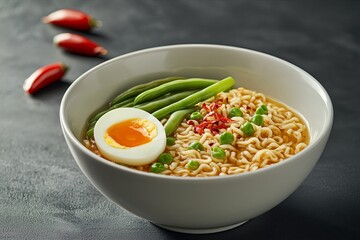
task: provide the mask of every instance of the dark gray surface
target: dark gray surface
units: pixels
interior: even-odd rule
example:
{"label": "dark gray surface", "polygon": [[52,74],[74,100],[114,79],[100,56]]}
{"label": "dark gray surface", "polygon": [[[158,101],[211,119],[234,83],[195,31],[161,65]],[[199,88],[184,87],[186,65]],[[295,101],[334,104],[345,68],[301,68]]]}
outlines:
{"label": "dark gray surface", "polygon": [[[0,5],[0,206],[0,239],[356,239],[360,238],[359,224],[360,220],[360,136],[360,93],[360,1],[232,1],[144,1],[79,1],[41,1],[1,0]],[[106,59],[82,57],[61,52],[52,46],[52,38],[55,34],[68,31],[39,23],[41,17],[59,8],[76,8],[90,13],[103,21],[103,28],[87,35],[105,46],[112,53],[108,58],[144,48],[181,43],[212,43],[244,47],[272,54],[291,62],[307,71],[320,81],[330,94],[335,108],[335,122],[328,144],[320,160],[311,174],[295,193],[277,207],[237,228],[223,233],[199,236],[175,233],[161,229],[128,213],[106,199],[92,187],[73,160],[63,138],[59,123],[58,111],[61,99],[68,86],[81,74]],[[27,96],[22,89],[23,81],[38,67],[59,60],[63,61],[72,67],[64,82],[55,84],[33,97]]]}

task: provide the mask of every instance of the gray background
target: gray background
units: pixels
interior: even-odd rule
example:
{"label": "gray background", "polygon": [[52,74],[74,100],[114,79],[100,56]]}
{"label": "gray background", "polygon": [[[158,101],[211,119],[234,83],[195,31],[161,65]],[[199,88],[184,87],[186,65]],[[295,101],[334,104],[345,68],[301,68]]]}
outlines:
{"label": "gray background", "polygon": [[[153,0],[91,1],[38,1],[2,0],[0,4],[0,215],[0,239],[356,239],[360,239],[360,179],[359,175],[360,133],[359,87],[360,67],[360,1],[201,1],[157,1]],[[92,187],[73,160],[62,136],[58,113],[61,99],[68,86],[82,73],[107,59],[83,57],[65,53],[52,46],[52,39],[55,34],[68,31],[42,24],[40,18],[59,8],[74,8],[85,11],[103,21],[103,27],[86,36],[104,45],[110,52],[109,58],[136,50],[157,46],[181,43],[213,43],[249,48],[274,55],[291,62],[307,71],[320,81],[330,94],[335,108],[335,122],[328,144],[320,160],[310,175],[295,193],[275,208],[237,228],[223,233],[197,236],[170,232],[159,228],[121,209],[104,197]],[[59,60],[67,63],[71,68],[63,81],[50,86],[32,97],[25,94],[22,89],[23,82],[36,68]]]}

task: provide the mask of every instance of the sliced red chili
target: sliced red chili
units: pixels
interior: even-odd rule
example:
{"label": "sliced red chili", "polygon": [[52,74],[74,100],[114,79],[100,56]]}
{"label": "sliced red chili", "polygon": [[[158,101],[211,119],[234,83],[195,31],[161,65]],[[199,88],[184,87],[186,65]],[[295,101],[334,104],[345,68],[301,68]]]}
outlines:
{"label": "sliced red chili", "polygon": [[190,125],[195,125],[194,121],[190,120],[189,120],[186,122]]}
{"label": "sliced red chili", "polygon": [[94,56],[101,55],[105,55],[109,52],[108,51],[98,44],[94,42],[89,39],[77,34],[69,33],[63,33],[56,35],[54,38],[54,43],[59,47],[67,51],[83,55]]}
{"label": "sliced red chili", "polygon": [[70,9],[60,9],[44,17],[43,20],[44,23],[51,24],[62,27],[81,31],[88,31],[94,28],[94,27],[98,27],[101,26],[101,22],[93,18],[93,17],[86,13],[78,10]]}
{"label": "sliced red chili", "polygon": [[26,79],[23,85],[23,90],[29,94],[32,94],[36,92],[46,86],[61,79],[67,71],[68,67],[64,64],[60,62],[57,62],[52,64],[46,65],[38,69]]}
{"label": "sliced red chili", "polygon": [[214,135],[219,133],[221,129],[225,129],[229,126],[226,124],[231,122],[232,121],[228,117],[218,113],[216,110],[220,108],[224,101],[223,99],[220,99],[208,105],[205,103],[202,104],[202,107],[207,113],[203,118],[198,125],[194,126],[194,131],[202,135],[205,131],[205,129],[208,129]]}
{"label": "sliced red chili", "polygon": [[208,112],[210,111],[210,110],[207,104],[205,102],[203,103],[202,104],[202,108]]}

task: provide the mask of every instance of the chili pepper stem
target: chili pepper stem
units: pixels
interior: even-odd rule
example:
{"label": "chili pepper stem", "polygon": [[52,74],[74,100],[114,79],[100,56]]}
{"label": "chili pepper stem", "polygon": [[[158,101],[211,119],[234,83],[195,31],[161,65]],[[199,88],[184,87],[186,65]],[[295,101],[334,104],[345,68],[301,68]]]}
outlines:
{"label": "chili pepper stem", "polygon": [[89,24],[91,27],[91,28],[100,27],[103,25],[102,21],[92,18],[91,17]]}
{"label": "chili pepper stem", "polygon": [[99,53],[101,55],[107,55],[108,54],[108,50],[104,49],[106,48],[100,47],[96,47],[95,50],[95,52]]}
{"label": "chili pepper stem", "polygon": [[61,63],[61,64],[64,74],[69,70],[69,66],[63,63]]}
{"label": "chili pepper stem", "polygon": [[48,24],[50,21],[48,17],[46,16],[42,18],[42,23]]}

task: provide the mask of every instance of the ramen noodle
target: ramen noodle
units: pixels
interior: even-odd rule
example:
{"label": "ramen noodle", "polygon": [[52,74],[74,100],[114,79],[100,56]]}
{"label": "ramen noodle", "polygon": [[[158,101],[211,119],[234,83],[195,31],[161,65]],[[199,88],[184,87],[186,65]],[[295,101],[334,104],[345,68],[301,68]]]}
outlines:
{"label": "ramen noodle", "polygon": [[[222,92],[204,102],[198,104],[199,112],[204,116],[209,115],[209,111],[216,112],[217,116],[228,117],[232,108],[239,108],[243,115],[228,118],[229,122],[221,122],[222,127],[215,129],[208,127],[200,129],[201,124],[200,120],[194,120],[184,119],[174,133],[175,143],[174,145],[166,147],[165,152],[172,155],[173,161],[169,164],[164,164],[165,169],[160,173],[165,175],[178,176],[200,177],[229,175],[255,171],[272,165],[280,162],[302,151],[309,144],[309,136],[307,127],[304,121],[301,117],[288,107],[267,97],[263,94],[243,88],[239,88],[226,92]],[[260,106],[266,106],[268,112],[262,115],[263,119],[263,123],[259,126],[252,122],[253,132],[250,137],[241,130],[244,124],[251,121],[257,110]],[[233,137],[233,142],[226,144],[221,144],[220,135],[225,132],[231,133]],[[213,157],[212,152],[215,147],[221,148],[225,155],[220,159]],[[192,142],[198,142],[203,146],[202,150],[188,149]],[[87,147],[97,154],[99,154],[93,141],[87,141]],[[130,167],[141,171],[149,172],[150,164],[136,167]],[[192,169],[187,166],[191,161],[195,161],[199,164],[196,168]],[[166,124],[166,118],[161,123]]]}

